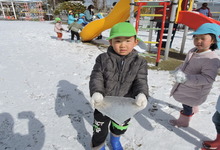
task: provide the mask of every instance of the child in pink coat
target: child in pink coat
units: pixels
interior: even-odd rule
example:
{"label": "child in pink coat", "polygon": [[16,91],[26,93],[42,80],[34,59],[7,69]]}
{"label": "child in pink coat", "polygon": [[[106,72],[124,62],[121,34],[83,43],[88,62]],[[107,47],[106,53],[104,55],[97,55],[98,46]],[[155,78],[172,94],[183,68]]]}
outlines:
{"label": "child in pink coat", "polygon": [[214,51],[215,49],[220,48],[220,26],[216,24],[212,23],[205,23],[199,27],[196,31],[192,33],[194,41],[195,48],[191,49],[187,55],[185,60],[183,64],[176,69],[177,70],[174,74],[176,81],[176,83],[173,88],[171,92],[171,96],[173,96],[176,101],[182,103],[183,108],[180,112],[179,118],[174,120],[170,120],[171,125],[181,127],[188,127],[190,120],[191,116],[198,111],[198,106],[205,102],[214,82],[216,77],[218,73],[218,69],[220,68],[220,61],[218,55]]}
{"label": "child in pink coat", "polygon": [[62,25],[61,20],[60,18],[55,18],[56,23],[55,24],[54,30],[57,34],[57,38],[58,40],[62,40],[62,33],[63,29]]}

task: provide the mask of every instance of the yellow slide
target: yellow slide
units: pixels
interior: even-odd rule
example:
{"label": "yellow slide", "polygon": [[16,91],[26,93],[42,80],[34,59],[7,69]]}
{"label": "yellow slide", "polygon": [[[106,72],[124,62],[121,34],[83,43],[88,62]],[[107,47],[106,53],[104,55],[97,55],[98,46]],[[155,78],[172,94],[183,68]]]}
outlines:
{"label": "yellow slide", "polygon": [[123,22],[127,20],[130,15],[130,0],[120,0],[115,6],[108,16],[104,18],[97,20],[91,22],[85,26],[80,34],[82,41],[90,41],[100,35],[101,32],[110,28],[114,25],[120,22]]}

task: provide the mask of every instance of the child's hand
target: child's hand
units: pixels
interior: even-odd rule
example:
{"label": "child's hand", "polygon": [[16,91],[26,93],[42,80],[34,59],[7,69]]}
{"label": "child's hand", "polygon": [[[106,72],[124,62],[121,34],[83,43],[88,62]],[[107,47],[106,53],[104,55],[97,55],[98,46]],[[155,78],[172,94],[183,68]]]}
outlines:
{"label": "child's hand", "polygon": [[179,70],[174,74],[175,79],[177,83],[183,83],[187,81],[187,79],[186,75],[183,71]]}
{"label": "child's hand", "polygon": [[136,105],[138,105],[140,107],[146,107],[147,105],[147,99],[145,95],[146,94],[140,93],[135,97],[135,101]]}
{"label": "child's hand", "polygon": [[97,106],[95,105],[100,105],[103,101],[103,95],[101,93],[97,92],[96,92],[92,95],[91,102],[92,107]]}

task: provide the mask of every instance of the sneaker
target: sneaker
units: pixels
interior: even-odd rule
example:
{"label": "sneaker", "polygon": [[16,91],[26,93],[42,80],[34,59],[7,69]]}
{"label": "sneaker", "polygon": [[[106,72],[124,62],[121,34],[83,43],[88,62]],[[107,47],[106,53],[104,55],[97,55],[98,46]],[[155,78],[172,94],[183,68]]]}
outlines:
{"label": "sneaker", "polygon": [[81,43],[81,41],[79,40],[74,41],[77,43]]}
{"label": "sneaker", "polygon": [[102,39],[102,35],[100,35],[96,38],[97,40]]}

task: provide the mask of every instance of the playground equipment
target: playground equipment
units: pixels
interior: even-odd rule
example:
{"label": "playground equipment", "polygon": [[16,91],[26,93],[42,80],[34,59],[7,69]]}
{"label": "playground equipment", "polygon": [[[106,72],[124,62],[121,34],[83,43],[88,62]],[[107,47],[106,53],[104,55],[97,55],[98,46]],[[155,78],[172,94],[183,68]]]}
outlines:
{"label": "playground equipment", "polygon": [[[159,30],[152,27],[152,23],[150,28],[148,28],[151,32],[150,31],[149,41],[146,41],[144,42],[149,44],[147,45],[153,44],[151,43],[158,44],[158,48],[156,62],[156,66],[158,66],[160,58],[160,54],[163,41],[162,42],[164,31],[164,29],[166,18],[168,18],[166,14],[167,14],[167,6],[171,5],[169,1],[143,1],[138,1],[136,0],[134,4],[136,6],[138,6],[137,14],[136,19],[136,31],[138,32],[140,16],[161,17],[160,18],[161,22],[159,42],[152,42],[152,30]],[[141,14],[141,8],[144,7],[155,7],[153,8],[160,7],[164,7],[160,10],[162,10],[162,13],[160,14]],[[151,46],[148,46],[149,50],[150,49],[149,47]]]}
{"label": "playground equipment", "polygon": [[3,17],[7,19],[22,19],[27,20],[36,19],[42,21],[44,21],[44,16],[45,12],[42,7],[43,6],[43,2],[41,1],[0,1],[2,13],[3,13]]}
{"label": "playground equipment", "polygon": [[[11,1],[12,2],[5,1],[7,2],[1,1],[0,2],[1,8],[4,18],[10,19],[14,18],[12,19],[17,19],[17,17],[15,11],[14,3]],[[13,17],[10,16],[10,12],[13,12],[14,13]]]}
{"label": "playground equipment", "polygon": [[205,23],[212,23],[219,24],[220,26],[220,22],[212,18],[206,16],[198,12],[192,11],[180,11],[179,14],[179,16],[177,20],[177,23],[183,24],[190,27],[191,28],[195,30],[200,26]]}
{"label": "playground equipment", "polygon": [[[193,6],[194,0],[190,0],[189,2],[189,6],[188,10],[185,5],[185,7],[178,7],[177,11],[176,16],[175,22],[177,23],[186,25],[184,30],[184,34],[182,39],[182,43],[180,51],[180,53],[183,53],[184,48],[185,44],[186,37],[188,30],[189,27],[195,30],[200,26],[205,23],[215,23],[220,25],[220,22],[204,15],[200,13],[191,10]],[[170,47],[166,46],[165,53],[165,59],[167,59],[168,58],[169,48]],[[182,6],[180,5],[184,6],[184,0],[179,0],[179,5]]]}
{"label": "playground equipment", "polygon": [[[172,5],[172,7],[171,11],[169,15],[169,24],[168,35],[167,37],[165,51],[164,59],[165,61],[168,57],[170,47],[172,32],[174,24],[175,23],[183,24],[187,26],[185,29],[183,37],[182,45],[184,45],[185,44],[184,39],[186,38],[186,34],[188,31],[188,27],[194,29],[196,29],[201,25],[205,23],[215,23],[220,25],[220,22],[201,14],[200,13],[191,11],[194,0],[173,0],[172,3],[169,1],[157,0],[153,1],[135,0],[133,4],[132,2],[134,1],[130,0],[120,0],[115,6],[111,13],[106,17],[105,18],[93,21],[84,27],[84,28],[80,34],[81,37],[83,41],[90,41],[96,37],[103,31],[112,27],[114,24],[125,21],[129,18],[131,8],[133,7],[134,12],[138,10],[138,14],[136,18],[136,29],[138,32],[138,28],[139,20],[141,15],[144,16],[144,14],[140,14],[140,8],[144,6],[145,7],[155,7],[162,6],[163,8],[163,13],[159,15],[157,14],[145,14],[145,16],[156,17],[162,17],[161,22],[162,22],[160,38],[159,43],[157,56],[156,65],[158,65],[160,58],[160,51],[162,42],[161,41],[163,34],[165,18],[167,17],[166,13],[166,9],[168,5]],[[151,40],[150,40],[145,42],[149,44],[156,43]],[[151,35],[152,36],[153,35],[149,34],[149,39]],[[149,32],[152,33],[152,31]]]}
{"label": "playground equipment", "polygon": [[110,28],[114,25],[120,22],[124,22],[125,21],[129,18],[130,14],[130,0],[120,0],[114,7],[114,8],[107,17],[97,20],[91,22],[83,28],[82,33],[81,31],[80,35],[83,41],[90,41],[99,35],[100,35],[101,32]]}

